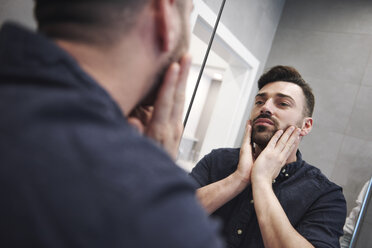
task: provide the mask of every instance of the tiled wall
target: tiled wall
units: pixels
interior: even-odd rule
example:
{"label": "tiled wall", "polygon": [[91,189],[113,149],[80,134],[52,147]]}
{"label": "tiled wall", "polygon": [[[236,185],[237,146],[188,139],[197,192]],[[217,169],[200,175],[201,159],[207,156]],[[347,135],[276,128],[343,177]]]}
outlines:
{"label": "tiled wall", "polygon": [[291,65],[297,68],[303,76],[311,85],[314,91],[316,99],[314,118],[314,128],[311,134],[304,138],[301,149],[305,160],[321,169],[328,177],[344,188],[344,192],[348,205],[348,212],[354,205],[355,199],[364,184],[372,175],[372,0],[311,0],[287,0],[266,67],[280,64]]}

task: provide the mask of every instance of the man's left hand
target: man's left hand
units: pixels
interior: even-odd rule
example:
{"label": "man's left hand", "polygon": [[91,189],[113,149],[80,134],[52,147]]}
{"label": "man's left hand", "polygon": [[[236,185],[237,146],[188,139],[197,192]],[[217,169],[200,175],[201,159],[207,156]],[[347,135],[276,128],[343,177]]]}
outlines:
{"label": "man's left hand", "polygon": [[182,116],[185,99],[185,93],[187,78],[191,63],[191,57],[185,54],[179,63],[172,63],[167,70],[163,83],[160,89],[156,100],[153,107],[140,107],[135,116],[131,116],[128,120],[131,124],[135,126],[138,130],[154,140],[166,150],[171,157],[175,160],[177,156],[179,143],[183,132]]}
{"label": "man's left hand", "polygon": [[277,131],[271,139],[264,150],[261,153],[255,161],[252,170],[251,180],[254,181],[266,182],[271,183],[278,175],[281,169],[285,164],[287,160],[293,151],[295,147],[299,144],[299,139],[300,129],[293,126],[291,126],[283,134],[282,130]]}

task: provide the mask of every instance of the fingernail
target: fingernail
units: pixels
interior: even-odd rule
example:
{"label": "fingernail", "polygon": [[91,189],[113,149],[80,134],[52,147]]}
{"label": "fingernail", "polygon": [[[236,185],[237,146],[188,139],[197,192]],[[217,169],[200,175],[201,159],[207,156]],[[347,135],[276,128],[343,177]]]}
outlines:
{"label": "fingernail", "polygon": [[293,126],[291,126],[290,129],[290,131],[294,131],[295,127]]}

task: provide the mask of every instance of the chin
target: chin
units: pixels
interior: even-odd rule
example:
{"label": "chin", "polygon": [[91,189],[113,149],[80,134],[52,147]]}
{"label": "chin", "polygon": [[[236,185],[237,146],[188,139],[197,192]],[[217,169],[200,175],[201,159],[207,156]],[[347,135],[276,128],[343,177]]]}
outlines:
{"label": "chin", "polygon": [[264,129],[260,128],[263,126],[261,126],[258,128],[253,129],[252,136],[252,142],[258,145],[259,147],[264,148],[269,142],[274,134],[275,134],[276,130],[271,130],[267,128],[264,127]]}

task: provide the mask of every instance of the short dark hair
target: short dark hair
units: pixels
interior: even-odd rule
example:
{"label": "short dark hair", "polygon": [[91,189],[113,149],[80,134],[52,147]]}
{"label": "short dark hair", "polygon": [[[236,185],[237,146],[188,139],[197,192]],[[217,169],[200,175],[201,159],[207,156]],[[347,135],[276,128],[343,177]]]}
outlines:
{"label": "short dark hair", "polygon": [[300,74],[294,67],[288,66],[279,65],[271,68],[266,72],[262,75],[258,81],[258,89],[260,90],[266,85],[274,82],[281,81],[293,83],[299,86],[302,90],[304,94],[306,102],[305,101],[304,115],[311,117],[313,113],[315,103],[315,99],[310,86],[305,81]]}
{"label": "short dark hair", "polygon": [[136,15],[149,0],[36,0],[34,15],[38,23],[38,30],[49,37],[56,39],[62,39],[75,40],[87,42],[101,42],[114,41],[118,34],[129,30],[132,26]]}

